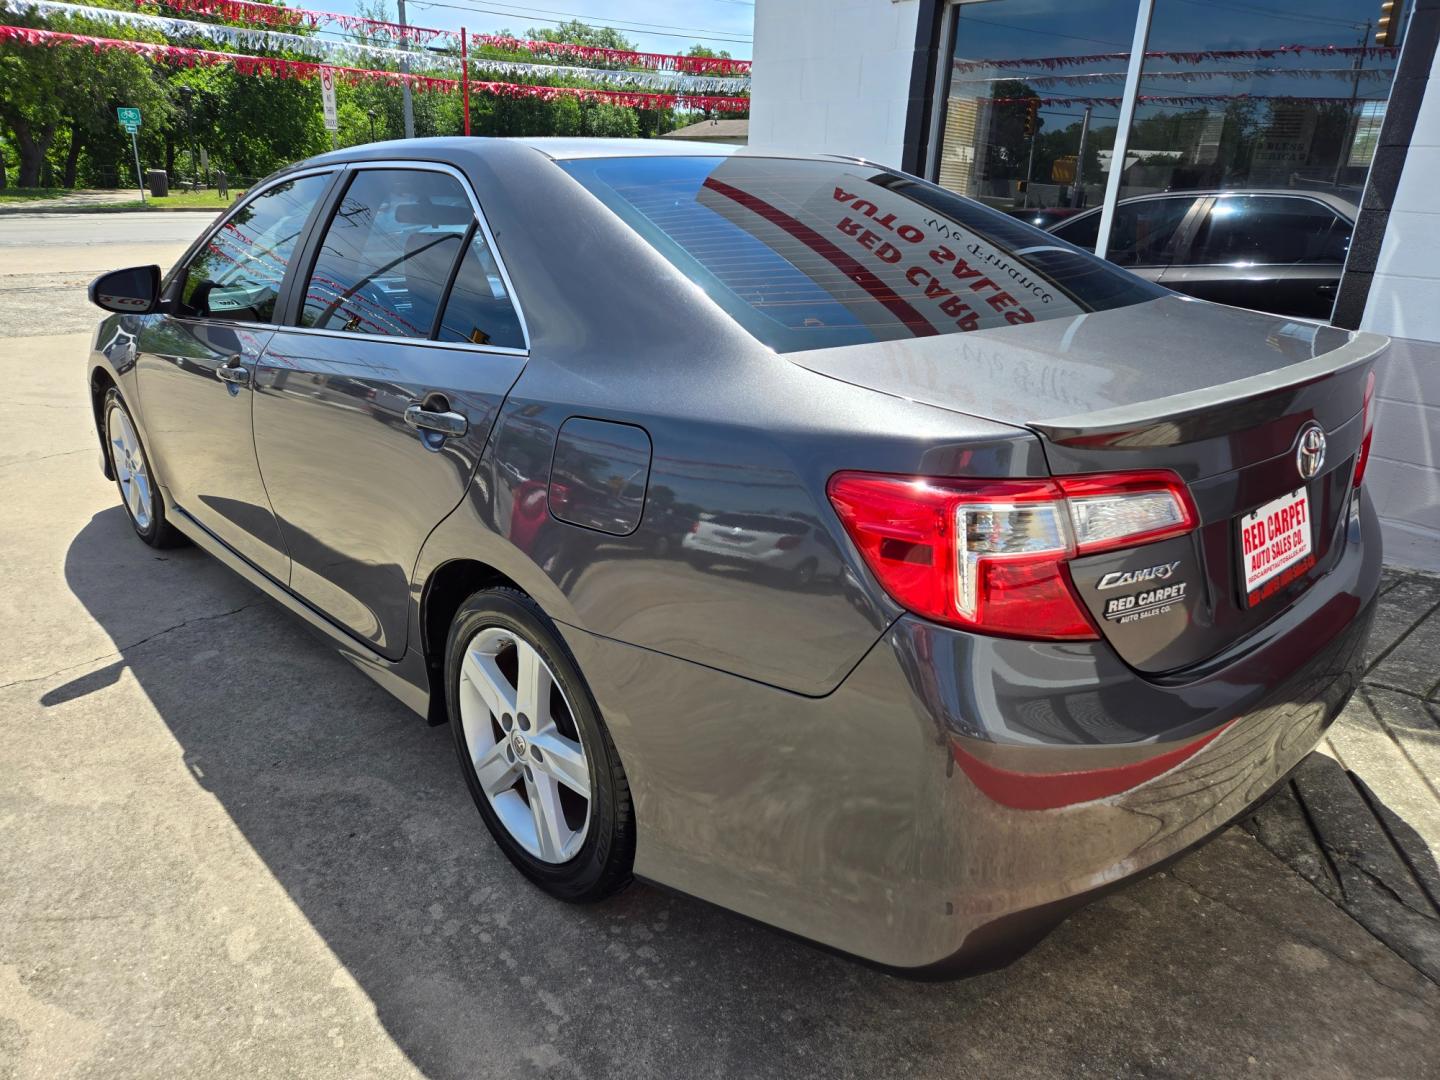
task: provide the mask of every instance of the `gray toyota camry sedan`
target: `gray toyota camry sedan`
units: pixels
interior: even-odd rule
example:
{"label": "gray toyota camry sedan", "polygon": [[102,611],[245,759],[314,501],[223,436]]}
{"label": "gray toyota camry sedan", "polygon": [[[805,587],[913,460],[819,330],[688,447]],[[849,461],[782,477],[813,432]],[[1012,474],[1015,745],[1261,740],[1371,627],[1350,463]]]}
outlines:
{"label": "gray toyota camry sedan", "polygon": [[984,970],[1014,957],[1085,900],[1186,850],[1258,803],[1307,755],[1355,685],[1381,573],[1378,525],[1363,485],[1381,338],[1179,297],[1007,216],[923,181],[862,161],[630,141],[437,139],[363,146],[314,158],[260,182],[171,268],[137,267],[97,278],[90,297],[105,310],[87,369],[102,457],[140,540],[157,547],[193,541],[295,613],[417,713],[452,727],[462,773],[487,829],[521,873],[554,897],[594,901],[639,878],[672,887],[874,963],[924,977]]}

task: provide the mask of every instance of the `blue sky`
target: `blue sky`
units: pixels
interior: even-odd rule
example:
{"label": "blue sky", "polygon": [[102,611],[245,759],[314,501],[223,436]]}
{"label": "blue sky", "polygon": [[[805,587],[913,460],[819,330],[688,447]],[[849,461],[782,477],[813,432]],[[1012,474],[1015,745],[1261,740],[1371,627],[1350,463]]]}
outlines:
{"label": "blue sky", "polygon": [[[492,2],[488,0],[407,0],[407,20],[413,24],[455,30],[463,25],[472,31],[493,32],[506,28],[521,36],[528,27],[550,27],[571,17],[618,28],[643,51],[681,53],[697,42],[740,58],[750,59],[754,6],[750,0],[535,0],[529,3]],[[298,0],[300,5],[319,9],[354,12],[357,0]],[[393,19],[395,0],[386,0]]]}

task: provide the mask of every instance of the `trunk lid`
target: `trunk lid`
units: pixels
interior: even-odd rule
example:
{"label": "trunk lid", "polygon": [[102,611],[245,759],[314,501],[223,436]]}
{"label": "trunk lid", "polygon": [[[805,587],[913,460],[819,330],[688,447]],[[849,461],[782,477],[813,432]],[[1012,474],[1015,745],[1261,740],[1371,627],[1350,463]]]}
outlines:
{"label": "trunk lid", "polygon": [[[1163,673],[1208,659],[1271,619],[1328,572],[1340,556],[1363,425],[1362,406],[1367,376],[1388,341],[1381,337],[1169,296],[1146,304],[1002,330],[787,355],[788,359],[818,372],[894,395],[1029,428],[1041,439],[1052,475],[1171,469],[1187,482],[1201,523],[1187,536],[1070,561],[1071,580],[1102,633],[1123,659],[1141,672]],[[1302,475],[1298,441],[1312,426],[1324,433],[1324,459],[1312,476]]]}

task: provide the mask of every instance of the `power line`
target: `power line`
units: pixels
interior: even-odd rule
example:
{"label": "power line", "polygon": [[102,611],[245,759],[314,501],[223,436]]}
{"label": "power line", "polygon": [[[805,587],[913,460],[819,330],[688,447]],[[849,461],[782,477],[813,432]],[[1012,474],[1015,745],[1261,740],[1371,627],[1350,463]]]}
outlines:
{"label": "power line", "polygon": [[1207,8],[1223,8],[1239,12],[1264,16],[1290,21],[1299,20],[1345,26],[1359,30],[1364,24],[1338,18],[1321,16],[1310,13],[1270,7],[1262,7],[1239,3],[1227,3],[1222,0],[1180,0],[1180,2]]}
{"label": "power line", "polygon": [[[703,41],[747,45],[751,42],[747,39],[710,36],[695,33],[687,34],[611,26],[607,24],[594,23],[590,24],[632,33],[641,33],[657,37],[675,38],[694,42]],[[440,0],[410,0],[413,6],[426,9],[440,8],[471,13],[486,13],[513,19],[523,17],[511,12],[493,11],[486,9],[440,2]],[[535,16],[523,16],[526,22],[562,25],[565,20]]]}
{"label": "power line", "polygon": [[723,40],[746,44],[752,40],[751,36],[733,33],[728,31],[626,20],[612,20],[587,14],[528,7],[505,3],[501,0],[490,0],[499,7],[518,8],[514,11],[502,10],[476,4],[449,4],[431,0],[423,5],[427,7],[448,7],[460,10],[472,10],[512,18],[535,18],[535,21],[556,23],[563,20],[536,17],[535,13],[563,16],[568,19],[576,19],[636,33],[654,33],[660,36],[684,36],[680,34],[659,34],[660,30],[682,31],[696,35],[708,35],[708,40]]}

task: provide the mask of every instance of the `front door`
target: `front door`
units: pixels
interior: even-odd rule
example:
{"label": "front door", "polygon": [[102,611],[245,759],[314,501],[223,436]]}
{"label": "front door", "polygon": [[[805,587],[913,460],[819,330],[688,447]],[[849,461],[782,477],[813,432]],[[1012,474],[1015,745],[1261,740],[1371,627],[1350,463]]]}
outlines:
{"label": "front door", "polygon": [[155,473],[181,511],[205,527],[237,553],[278,581],[287,581],[289,560],[258,471],[252,433],[252,380],[273,330],[275,307],[287,269],[307,222],[332,178],[325,172],[271,186],[238,209],[199,247],[169,283],[166,292],[167,313],[146,317],[137,341],[137,365],[141,416]]}
{"label": "front door", "polygon": [[315,245],[292,327],[278,329],[260,363],[255,386],[254,429],[261,472],[292,560],[290,589],[385,655],[397,659],[406,648],[411,573],[426,535],[463,497],[500,406],[524,365],[526,341],[506,282],[462,180],[446,168],[356,166]]}

